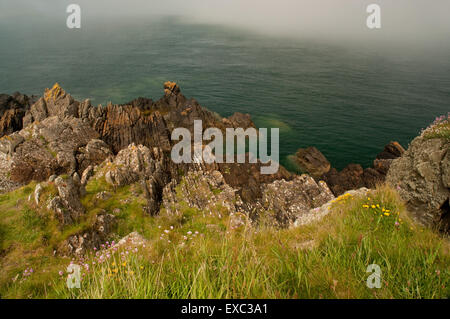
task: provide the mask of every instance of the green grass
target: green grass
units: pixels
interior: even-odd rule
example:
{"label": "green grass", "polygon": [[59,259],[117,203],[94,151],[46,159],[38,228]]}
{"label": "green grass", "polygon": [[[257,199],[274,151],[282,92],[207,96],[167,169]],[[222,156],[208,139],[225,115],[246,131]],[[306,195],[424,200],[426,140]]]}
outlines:
{"label": "green grass", "polygon": [[[80,289],[67,289],[65,269],[71,260],[52,257],[44,253],[27,255],[25,245],[6,254],[2,261],[0,292],[4,298],[30,297],[49,298],[446,298],[450,296],[449,283],[449,241],[432,230],[415,225],[410,219],[396,192],[386,187],[380,187],[367,197],[342,197],[335,201],[328,216],[316,224],[290,229],[276,229],[261,225],[231,230],[228,215],[222,218],[214,217],[200,210],[191,208],[181,202],[182,214],[175,216],[163,212],[157,217],[147,216],[141,208],[145,203],[137,184],[113,191],[102,180],[89,183],[86,197],[82,200],[90,215],[101,209],[111,212],[119,207],[117,238],[137,230],[148,240],[144,247],[138,247],[136,253],[132,248],[122,257],[126,250],[110,251],[111,257],[100,264],[93,253],[77,263],[89,263],[89,271],[85,270]],[[381,267],[382,288],[369,289],[366,285],[368,274],[366,270],[369,264],[377,264]],[[42,227],[30,211],[25,211],[22,221],[23,242],[36,242],[37,238],[25,240],[25,232]],[[4,228],[7,224],[1,212],[0,237],[10,248],[12,233]],[[0,208],[30,192],[21,190],[6,199],[0,196]],[[95,195],[105,188],[114,195],[104,202],[95,201]],[[31,264],[36,272],[22,281],[22,271]],[[9,264],[7,272],[3,267],[4,259],[9,263],[16,262],[15,268]],[[23,255],[28,256],[25,263],[20,259]],[[15,283],[10,279],[19,274]]]}

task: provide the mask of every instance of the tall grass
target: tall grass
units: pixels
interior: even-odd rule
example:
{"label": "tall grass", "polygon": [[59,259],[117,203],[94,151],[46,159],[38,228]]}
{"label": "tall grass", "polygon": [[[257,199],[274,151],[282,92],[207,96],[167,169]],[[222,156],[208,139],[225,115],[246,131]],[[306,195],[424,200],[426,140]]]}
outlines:
{"label": "tall grass", "polygon": [[[88,257],[89,271],[84,272],[81,289],[67,289],[64,277],[54,280],[54,296],[64,298],[444,298],[449,297],[449,242],[430,230],[414,225],[407,215],[403,205],[395,192],[387,187],[382,187],[363,198],[343,197],[334,203],[330,214],[318,224],[294,229],[278,230],[272,228],[247,227],[233,232],[227,227],[228,219],[214,220],[198,214],[188,219],[175,219],[162,216],[156,220],[161,237],[151,239],[144,247],[124,249],[115,252],[108,250],[112,256],[101,263],[92,264],[99,256]],[[380,289],[369,289],[366,284],[367,276],[366,270],[369,264],[378,264],[382,271]],[[220,227],[205,227],[214,223]]]}

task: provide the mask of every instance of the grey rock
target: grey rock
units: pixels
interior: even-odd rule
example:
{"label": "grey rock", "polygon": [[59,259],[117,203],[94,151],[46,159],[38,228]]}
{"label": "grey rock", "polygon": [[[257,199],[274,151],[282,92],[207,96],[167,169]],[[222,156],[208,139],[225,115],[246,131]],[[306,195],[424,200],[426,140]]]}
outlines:
{"label": "grey rock", "polygon": [[288,227],[304,214],[308,213],[312,209],[320,206],[335,198],[333,194],[330,190],[325,182],[321,181],[317,183],[311,176],[305,174],[300,176],[296,176],[292,181],[279,180],[265,186],[263,190],[262,204],[264,209],[260,214],[272,225],[284,228]]}
{"label": "grey rock", "polygon": [[34,198],[36,205],[39,205],[41,192],[42,192],[43,188],[40,183],[36,185],[34,193]]}
{"label": "grey rock", "polygon": [[397,189],[402,199],[406,201],[408,209],[416,220],[425,225],[434,227],[438,226],[444,231],[448,232],[450,223],[450,209],[449,205],[450,191],[449,186],[450,146],[450,141],[438,138],[429,139],[419,136],[412,141],[407,151],[399,158],[393,161],[388,172],[386,181],[391,185]]}

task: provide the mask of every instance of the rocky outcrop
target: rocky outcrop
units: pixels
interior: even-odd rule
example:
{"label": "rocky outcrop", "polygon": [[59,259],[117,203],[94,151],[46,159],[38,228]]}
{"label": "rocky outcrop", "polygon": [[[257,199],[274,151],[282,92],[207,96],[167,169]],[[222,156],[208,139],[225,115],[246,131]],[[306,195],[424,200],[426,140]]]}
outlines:
{"label": "rocky outcrop", "polygon": [[155,214],[159,211],[159,207],[162,199],[162,193],[163,187],[172,179],[172,174],[170,166],[173,165],[161,149],[156,147],[151,149],[142,145],[136,145],[133,143],[126,148],[120,151],[115,158],[109,158],[102,164],[99,170],[100,174],[104,176],[107,183],[113,186],[118,187],[138,182],[142,183],[148,203],[147,209],[150,214]]}
{"label": "rocky outcrop", "polygon": [[190,171],[183,177],[179,183],[174,180],[167,185],[163,191],[163,205],[165,209],[165,213],[172,215],[178,215],[188,207],[201,210],[205,213],[221,217],[238,212],[242,209],[243,203],[236,190],[229,186],[222,175],[219,171],[206,172],[202,171]]}
{"label": "rocky outcrop", "polygon": [[333,193],[338,196],[344,193],[349,190],[358,189],[362,187],[373,188],[379,183],[382,183],[384,180],[384,175],[378,171],[372,168],[363,169],[362,165],[356,164],[350,164],[341,171],[337,171],[334,167],[326,174],[321,177],[329,186]]}
{"label": "rocky outcrop", "polygon": [[117,221],[114,215],[108,214],[99,214],[96,219],[93,225],[87,229],[75,235],[71,236],[60,244],[57,249],[58,254],[65,256],[74,255],[78,256],[85,255],[85,253],[101,246],[108,238],[114,230]]}
{"label": "rocky outcrop", "polygon": [[77,167],[77,172],[81,173],[81,175],[86,175],[86,171],[89,166],[95,166],[100,164],[106,159],[114,155],[113,154],[110,148],[104,141],[97,139],[92,139],[85,145],[87,146],[82,146],[77,149],[76,157]]}
{"label": "rocky outcrop", "polygon": [[6,94],[0,94],[0,137],[11,134],[16,131],[20,131],[23,127],[23,119],[27,112],[33,104],[37,101],[38,97],[34,96],[29,97],[25,95],[19,93],[15,93],[11,96]]}
{"label": "rocky outcrop", "polygon": [[274,174],[261,174],[261,168],[262,164],[258,161],[257,163],[249,163],[249,155],[247,152],[245,163],[221,163],[217,164],[216,169],[222,173],[227,184],[238,190],[238,192],[243,201],[251,203],[261,199],[262,196],[261,187],[264,184],[270,183],[276,180],[283,179],[289,180],[293,178],[294,175],[289,172],[283,167],[280,165],[278,172]]}
{"label": "rocky outcrop", "polygon": [[290,181],[278,180],[266,185],[263,190],[262,203],[264,211],[262,214],[263,217],[267,218],[270,224],[280,227],[288,227],[299,218],[303,215],[308,213],[312,209],[320,206],[335,198],[334,196],[324,181],[317,182],[310,176],[305,174],[297,177]]}
{"label": "rocky outcrop", "polygon": [[295,159],[298,164],[300,168],[303,172],[307,172],[315,178],[318,178],[324,174],[328,173],[331,168],[330,162],[326,158],[317,148],[313,147],[307,147],[309,148],[299,149],[296,154]]}
{"label": "rocky outcrop", "polygon": [[298,150],[294,158],[295,162],[301,171],[309,174],[314,177],[317,181],[322,180],[326,182],[335,196],[339,196],[349,190],[358,189],[362,187],[373,188],[378,184],[384,182],[386,175],[393,160],[403,154],[404,150],[402,146],[397,142],[391,142],[385,146],[383,151],[378,154],[371,167],[364,169],[360,164],[350,164],[340,171],[335,168],[331,167],[330,163],[322,153],[316,147],[310,147]]}
{"label": "rocky outcrop", "polygon": [[18,133],[22,138],[22,142],[14,147],[14,151],[11,160],[11,172],[10,177],[12,181],[20,183],[26,183],[32,180],[42,181],[54,174],[67,174],[71,175],[75,172],[82,174],[84,168],[91,164],[96,164],[104,160],[112,152],[108,152],[106,144],[96,141],[90,140],[98,138],[98,134],[84,122],[77,118],[69,117],[62,120],[55,116],[44,119],[42,122],[36,122]]}
{"label": "rocky outcrop", "polygon": [[[339,196],[337,199],[333,199],[322,205],[322,206],[311,209],[306,213],[300,215],[295,221],[292,226],[297,227],[311,224],[319,221],[323,218],[330,213],[331,207],[336,200],[339,200]],[[341,194],[340,198],[353,197],[357,197],[366,196],[370,189],[364,188],[359,188],[361,189],[347,191],[342,196]]]}
{"label": "rocky outcrop", "polygon": [[295,157],[295,161],[303,172],[307,172],[317,180],[322,180],[326,182],[335,196],[339,196],[349,190],[358,189],[362,187],[373,188],[378,184],[384,182],[386,175],[393,160],[403,154],[404,150],[402,146],[397,142],[391,142],[385,146],[383,151],[379,153],[373,163],[373,166],[365,169],[360,164],[350,164],[340,171],[332,167],[326,158],[317,148],[313,147],[298,150]]}
{"label": "rocky outcrop", "polygon": [[414,139],[411,143],[407,151],[399,158],[394,160],[389,169],[387,176],[386,181],[397,189],[401,197],[405,200],[409,210],[413,215],[415,219],[424,224],[430,226],[438,226],[442,230],[448,232],[450,227],[450,140],[442,138],[427,138],[422,135]]}
{"label": "rocky outcrop", "polygon": [[49,201],[47,208],[48,209],[54,212],[57,219],[61,225],[67,225],[72,224],[80,219],[81,216],[85,213],[85,209],[81,203],[80,199],[82,191],[79,181],[76,177],[64,176],[60,176],[55,179],[54,183],[58,191],[58,196],[56,196]]}

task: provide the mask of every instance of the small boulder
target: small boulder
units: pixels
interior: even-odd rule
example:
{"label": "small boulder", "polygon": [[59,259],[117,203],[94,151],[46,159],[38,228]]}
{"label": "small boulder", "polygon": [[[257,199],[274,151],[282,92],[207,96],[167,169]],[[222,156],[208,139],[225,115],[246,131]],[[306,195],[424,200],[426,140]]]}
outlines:
{"label": "small boulder", "polygon": [[317,178],[325,174],[329,171],[331,167],[330,162],[326,158],[317,148],[313,147],[307,147],[309,148],[300,149],[297,151],[295,159],[301,169],[304,173],[308,173],[315,178]]}

